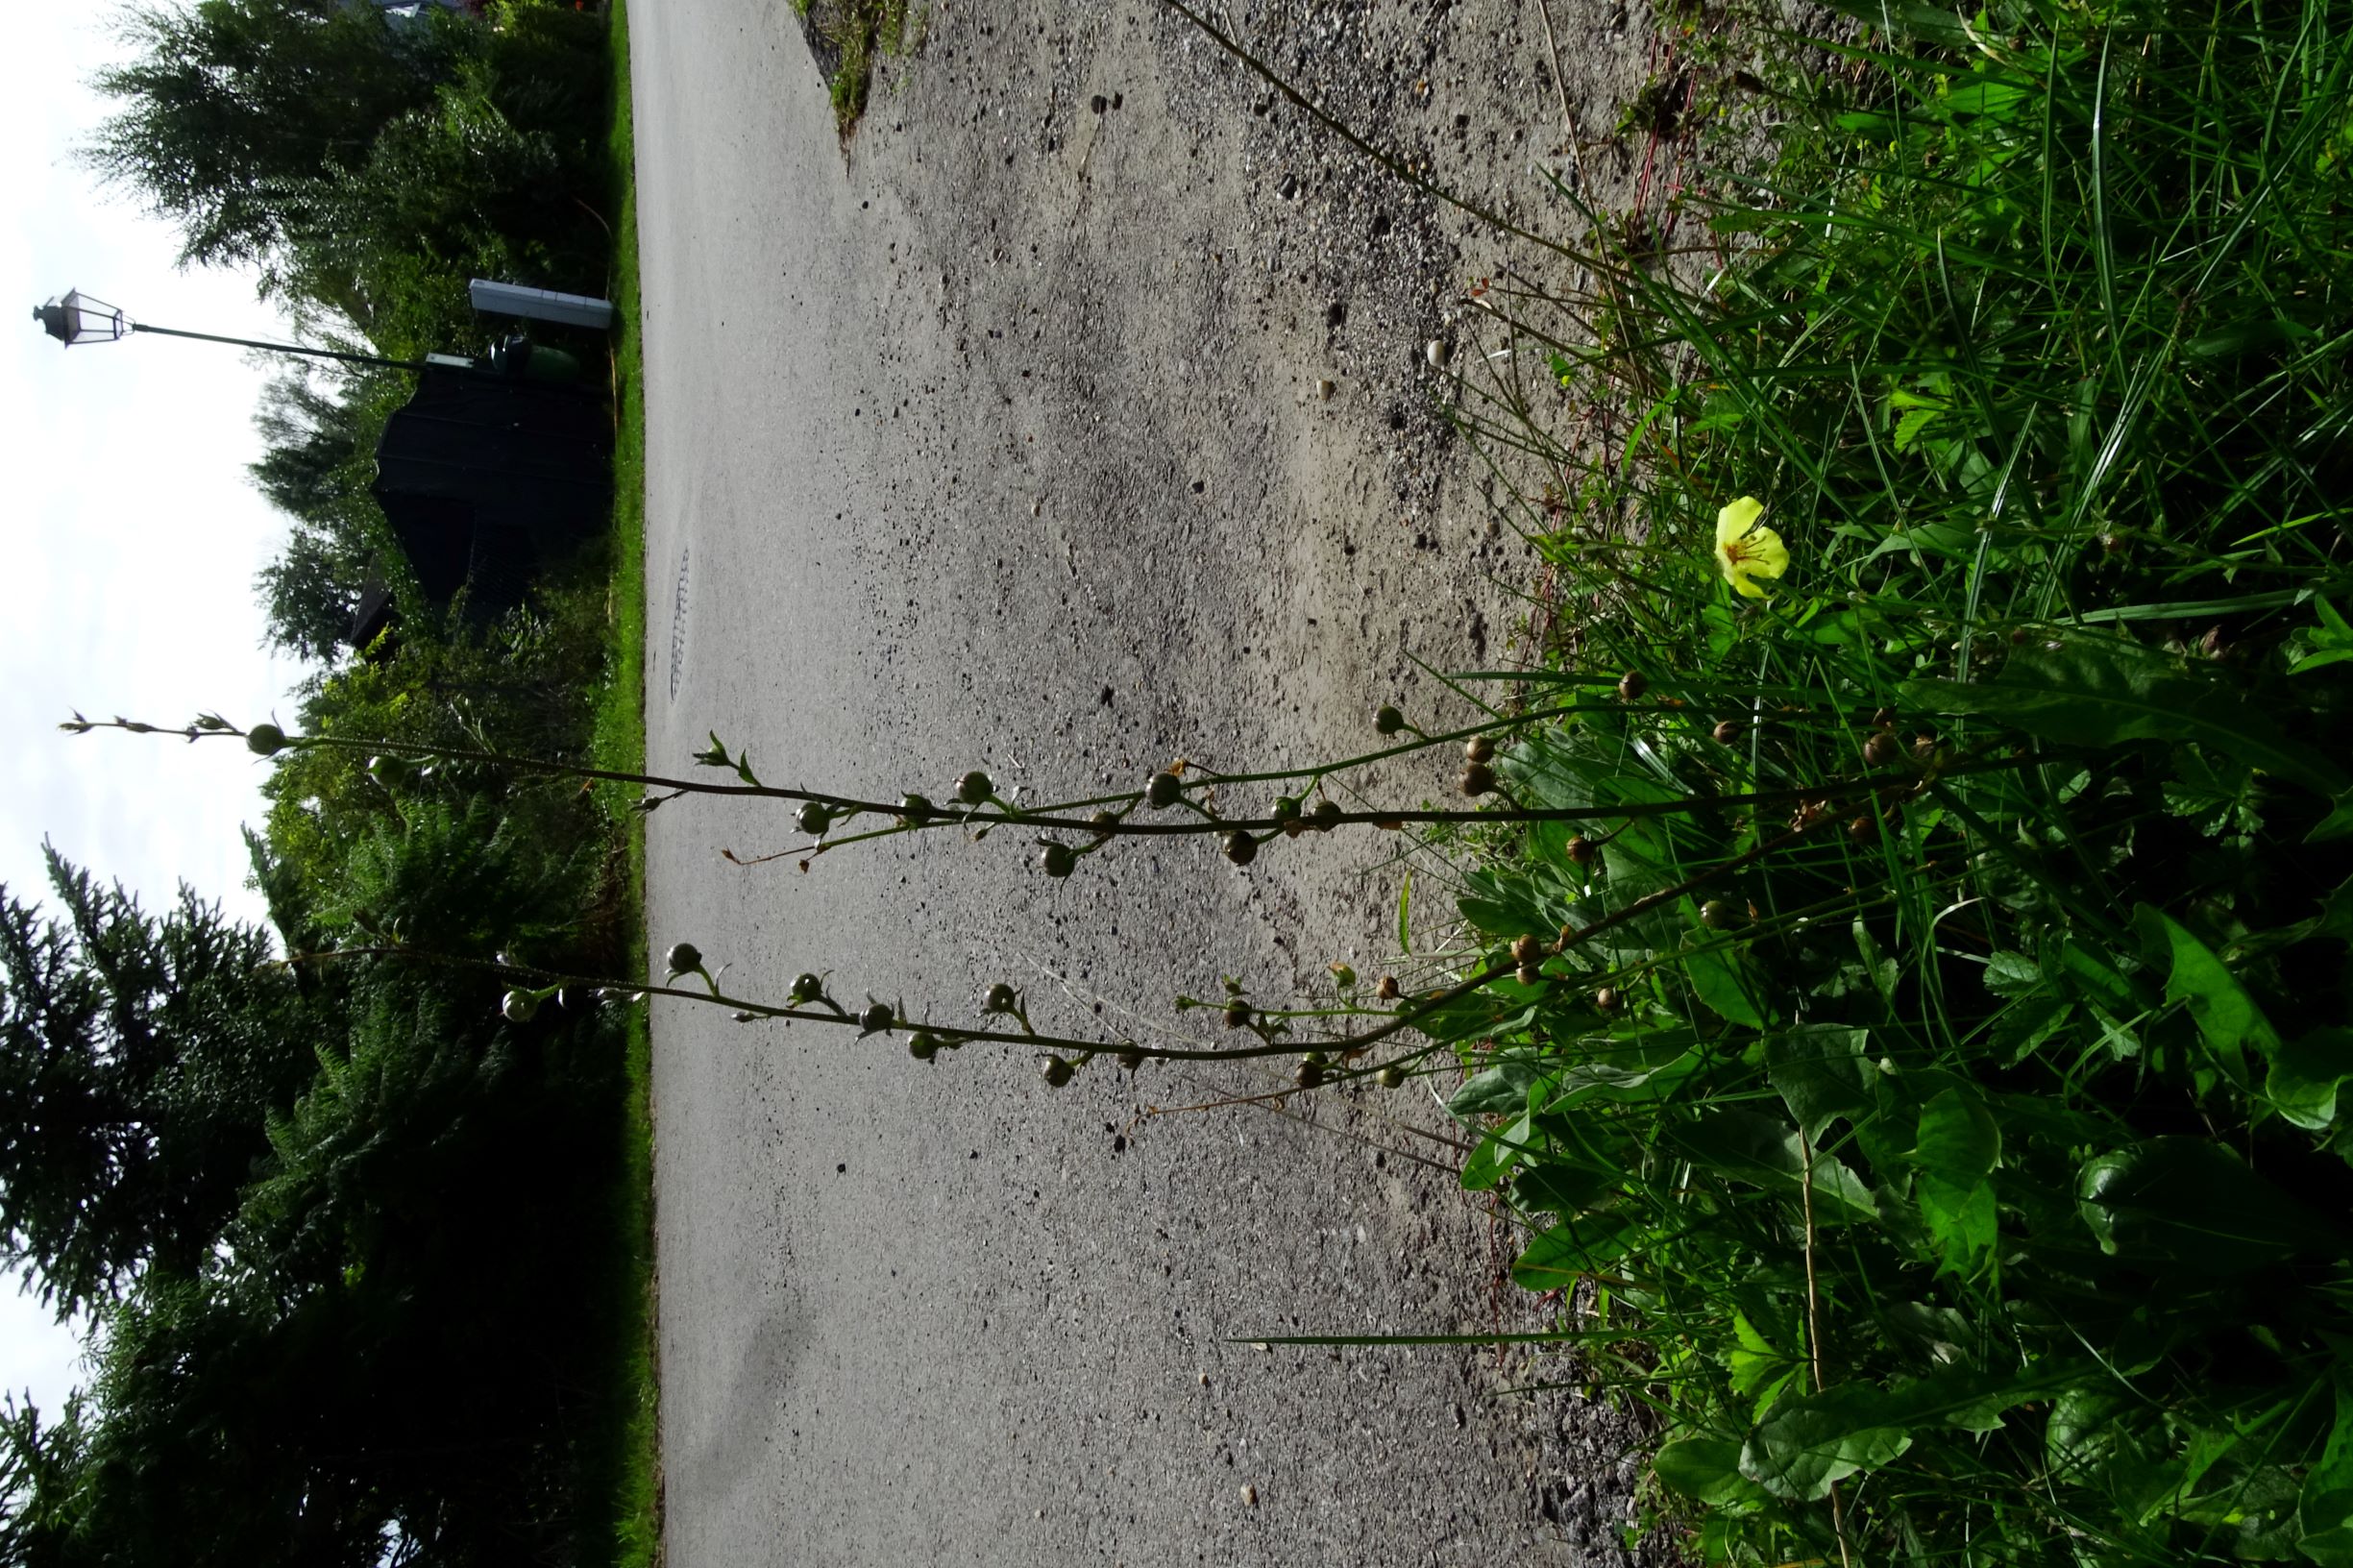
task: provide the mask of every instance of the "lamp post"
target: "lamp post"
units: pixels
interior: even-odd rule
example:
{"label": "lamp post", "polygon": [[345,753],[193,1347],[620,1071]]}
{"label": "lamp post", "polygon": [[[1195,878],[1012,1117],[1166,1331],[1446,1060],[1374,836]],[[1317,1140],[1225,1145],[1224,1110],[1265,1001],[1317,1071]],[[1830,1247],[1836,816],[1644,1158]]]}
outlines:
{"label": "lamp post", "polygon": [[471,361],[452,356],[429,356],[422,360],[405,360],[159,327],[132,320],[123,309],[71,288],[65,294],[34,308],[33,315],[46,332],[67,347],[118,341],[133,333],[148,333],[221,343],[266,352],[328,359],[373,367],[422,371],[436,365],[471,368]]}

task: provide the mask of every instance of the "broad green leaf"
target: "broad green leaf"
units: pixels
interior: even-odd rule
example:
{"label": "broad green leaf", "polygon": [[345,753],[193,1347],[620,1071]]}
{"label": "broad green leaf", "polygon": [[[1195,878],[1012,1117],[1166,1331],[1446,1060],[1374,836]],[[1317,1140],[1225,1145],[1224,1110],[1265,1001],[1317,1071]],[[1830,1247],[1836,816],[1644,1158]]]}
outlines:
{"label": "broad green leaf", "polygon": [[2293,1125],[2310,1130],[2324,1130],[2336,1122],[2341,1087],[2353,1077],[2353,1029],[2334,1026],[2315,1030],[2294,1041],[2282,1043],[2272,1061],[2266,1084],[2267,1099]]}
{"label": "broad green leaf", "polygon": [[2163,653],[2126,641],[2077,637],[2050,645],[2030,645],[2013,654],[1996,680],[1984,684],[1915,679],[1899,687],[1902,702],[1929,713],[1980,716],[2047,741],[2075,746],[2109,747],[2136,740],[2191,742],[2211,747],[2265,772],[2333,797],[2352,785],[2343,768],[2324,754],[2286,737],[2235,689]]}
{"label": "broad green leaf", "polygon": [[1673,1489],[1711,1507],[1738,1508],[1759,1507],[1767,1501],[1766,1494],[1739,1471],[1742,1444],[1735,1439],[1705,1436],[1677,1438],[1661,1446],[1653,1460],[1653,1469],[1658,1480]]}
{"label": "broad green leaf", "polygon": [[1943,1249],[1945,1266],[1964,1275],[1974,1274],[1992,1253],[1998,1238],[1998,1214],[1992,1174],[2000,1155],[1999,1124],[1973,1090],[1955,1087],[1937,1095],[1922,1110],[1914,1160],[1921,1171],[1914,1194],[1929,1232]]}
{"label": "broad green leaf", "polygon": [[1818,1139],[1830,1120],[1843,1116],[1853,1122],[1869,1115],[1876,1104],[1871,1088],[1878,1073],[1869,1055],[1870,1038],[1866,1030],[1829,1025],[1810,1025],[1777,1034],[1766,1042],[1767,1076],[1809,1139]]}
{"label": "broad green leaf", "polygon": [[2040,965],[2025,954],[1999,949],[1989,956],[1982,977],[1987,990],[1997,995],[2013,998],[2030,993],[2044,986],[2044,979]]}
{"label": "broad green leaf", "polygon": [[1521,1169],[1512,1183],[1513,1196],[1524,1209],[1550,1212],[1564,1217],[1595,1207],[1615,1189],[1616,1185],[1605,1173],[1544,1160]]}
{"label": "broad green leaf", "polygon": [[[1700,1166],[1767,1188],[1802,1197],[1807,1163],[1798,1132],[1785,1121],[1753,1113],[1728,1110],[1709,1113],[1691,1122],[1668,1129],[1667,1140]],[[1811,1183],[1815,1222],[1829,1225],[1875,1219],[1879,1215],[1876,1200],[1855,1173],[1836,1159],[1817,1150],[1812,1161]]]}
{"label": "broad green leaf", "polygon": [[2326,1224],[2219,1144],[2197,1137],[2161,1137],[2089,1161],[2077,1180],[2078,1212],[2105,1252],[2138,1267],[2220,1276],[2242,1273],[2301,1254],[2341,1256],[2341,1238]]}
{"label": "broad green leaf", "polygon": [[1487,1066],[1471,1077],[1449,1099],[1448,1110],[1466,1123],[1483,1115],[1516,1115],[1529,1109],[1531,1088],[1549,1079],[1545,1058],[1531,1049],[1515,1048],[1495,1053]]}
{"label": "broad green leaf", "polygon": [[1605,1270],[1641,1241],[1647,1228],[1637,1216],[1612,1211],[1565,1217],[1534,1237],[1513,1265],[1513,1278],[1521,1286],[1540,1293],[1568,1288],[1586,1273]]}
{"label": "broad green leaf", "polygon": [[1681,961],[1685,972],[1702,1002],[1725,1020],[1755,1029],[1769,1028],[1770,1018],[1762,976],[1743,949],[1715,949],[1687,953]]}
{"label": "broad green leaf", "polygon": [[1741,1474],[1777,1497],[1810,1503],[1826,1496],[1833,1483],[1853,1474],[1890,1462],[1910,1448],[1911,1433],[1885,1421],[1885,1394],[1868,1383],[1839,1384],[1817,1394],[1780,1402],[1743,1443],[1738,1463]]}

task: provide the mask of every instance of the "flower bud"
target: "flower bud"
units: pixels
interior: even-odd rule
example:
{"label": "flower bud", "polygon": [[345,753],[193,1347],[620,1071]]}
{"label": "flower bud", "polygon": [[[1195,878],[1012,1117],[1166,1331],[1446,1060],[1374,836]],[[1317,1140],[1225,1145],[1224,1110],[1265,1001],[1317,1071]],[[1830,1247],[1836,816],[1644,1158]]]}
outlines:
{"label": "flower bud", "polygon": [[1358,981],[1358,976],[1352,966],[1342,962],[1335,962],[1328,967],[1337,988],[1343,991],[1354,989]]}

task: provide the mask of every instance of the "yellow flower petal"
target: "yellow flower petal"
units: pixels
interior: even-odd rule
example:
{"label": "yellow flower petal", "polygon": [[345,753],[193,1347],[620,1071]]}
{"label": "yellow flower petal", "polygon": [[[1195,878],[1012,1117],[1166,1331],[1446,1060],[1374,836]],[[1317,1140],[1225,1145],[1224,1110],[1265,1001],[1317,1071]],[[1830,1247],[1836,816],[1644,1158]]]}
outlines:
{"label": "yellow flower petal", "polygon": [[1754,580],[1758,577],[1778,578],[1785,573],[1790,556],[1778,534],[1758,523],[1764,511],[1762,503],[1752,497],[1742,497],[1720,510],[1718,519],[1715,554],[1720,572],[1738,594],[1752,599],[1765,597],[1765,589]]}

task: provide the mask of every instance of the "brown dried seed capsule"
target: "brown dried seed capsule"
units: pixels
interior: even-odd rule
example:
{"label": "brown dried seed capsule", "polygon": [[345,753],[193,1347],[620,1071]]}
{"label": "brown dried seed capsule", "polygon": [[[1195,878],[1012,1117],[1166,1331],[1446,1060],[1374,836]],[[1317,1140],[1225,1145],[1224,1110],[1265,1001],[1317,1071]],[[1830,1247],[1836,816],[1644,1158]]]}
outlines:
{"label": "brown dried seed capsule", "polygon": [[1532,934],[1524,934],[1513,942],[1511,952],[1515,962],[1524,965],[1539,963],[1546,955],[1546,948],[1542,939]]}
{"label": "brown dried seed capsule", "polygon": [[1713,739],[1720,744],[1730,745],[1740,737],[1746,727],[1738,721],[1728,719],[1717,723],[1711,732]]}
{"label": "brown dried seed capsule", "polygon": [[1631,702],[1641,698],[1649,689],[1648,678],[1638,672],[1627,672],[1617,685],[1617,693],[1622,700]]}
{"label": "brown dried seed capsule", "polygon": [[1248,831],[1240,829],[1236,829],[1226,834],[1223,845],[1223,852],[1230,861],[1238,866],[1247,866],[1256,858],[1258,844]]}
{"label": "brown dried seed capsule", "polygon": [[1623,997],[1615,988],[1604,987],[1596,992],[1593,998],[1595,1007],[1605,1013],[1616,1011],[1621,1005]]}
{"label": "brown dried seed capsule", "polygon": [[1383,975],[1375,987],[1375,994],[1377,998],[1385,1001],[1398,999],[1401,994],[1401,986],[1394,975]]}
{"label": "brown dried seed capsule", "polygon": [[1543,982],[1544,976],[1540,968],[1534,965],[1524,964],[1516,969],[1516,979],[1520,985],[1533,987]]}
{"label": "brown dried seed capsule", "polygon": [[1326,1068],[1323,1063],[1311,1057],[1301,1061],[1295,1068],[1294,1081],[1300,1089],[1311,1090],[1318,1087],[1325,1081]]}
{"label": "brown dried seed capsule", "polygon": [[1471,763],[1464,768],[1458,777],[1458,787],[1463,795],[1474,798],[1493,792],[1498,784],[1492,767],[1484,763]]}
{"label": "brown dried seed capsule", "polygon": [[1238,997],[1226,1003],[1222,1016],[1224,1026],[1230,1029],[1238,1029],[1248,1026],[1252,1017],[1252,1009],[1249,1003]]}
{"label": "brown dried seed capsule", "polygon": [[1329,831],[1337,825],[1344,811],[1337,802],[1328,797],[1319,801],[1309,814],[1310,821],[1317,831]]}
{"label": "brown dried seed capsule", "polygon": [[1871,719],[1872,724],[1882,729],[1893,728],[1897,719],[1896,711],[1891,707],[1882,707],[1875,710]]}
{"label": "brown dried seed capsule", "polygon": [[1495,744],[1489,736],[1482,735],[1473,737],[1466,742],[1463,749],[1466,760],[1476,763],[1483,763],[1491,760],[1495,751]]}
{"label": "brown dried seed capsule", "polygon": [[1893,735],[1885,731],[1878,731],[1870,736],[1863,747],[1864,760],[1870,767],[1882,768],[1893,764],[1900,754],[1899,746]]}
{"label": "brown dried seed capsule", "polygon": [[1874,821],[1869,815],[1852,818],[1846,830],[1851,840],[1858,844],[1874,842],[1878,837]]}
{"label": "brown dried seed capsule", "polygon": [[1566,853],[1571,862],[1580,866],[1590,865],[1596,857],[1597,849],[1591,841],[1580,834],[1571,836],[1566,846]]}

